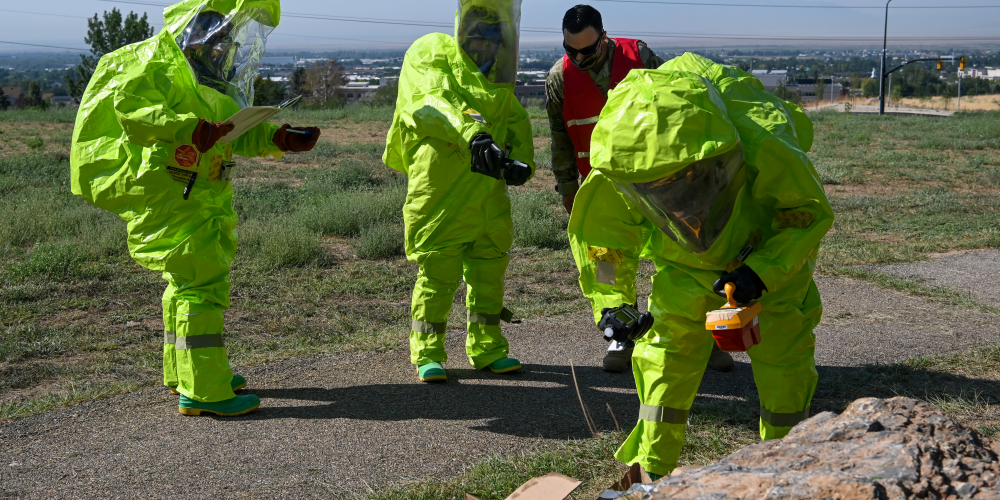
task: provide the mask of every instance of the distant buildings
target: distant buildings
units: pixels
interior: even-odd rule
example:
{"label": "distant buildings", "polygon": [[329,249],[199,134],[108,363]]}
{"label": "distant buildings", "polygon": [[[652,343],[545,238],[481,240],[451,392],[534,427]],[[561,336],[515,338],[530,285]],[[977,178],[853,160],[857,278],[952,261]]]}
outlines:
{"label": "distant buildings", "polygon": [[518,81],[514,89],[515,96],[522,105],[527,104],[529,100],[538,101],[544,106],[546,102],[545,83],[545,79],[535,79],[524,82]]}
{"label": "distant buildings", "polygon": [[965,70],[960,70],[957,75],[964,78],[973,78],[984,79],[992,81],[1000,80],[1000,68],[984,67],[986,68],[969,68]]}
{"label": "distant buildings", "polygon": [[847,90],[842,84],[836,82],[831,78],[821,79],[824,83],[823,96],[817,96],[816,79],[797,79],[791,82],[786,70],[753,70],[753,74],[764,86],[769,92],[776,93],[780,86],[784,85],[786,91],[796,96],[800,102],[809,103],[819,100],[834,100],[848,96]]}
{"label": "distant buildings", "polygon": [[374,99],[375,95],[381,87],[395,83],[398,83],[399,77],[380,77],[378,83],[374,84],[369,80],[359,80],[351,81],[345,85],[338,87],[336,92],[344,101],[348,105],[367,101]]}
{"label": "distant buildings", "polygon": [[776,89],[781,83],[785,83],[786,87],[788,84],[788,75],[786,70],[753,70],[752,74],[760,80],[768,90]]}
{"label": "distant buildings", "polygon": [[[27,97],[23,92],[22,87],[2,87],[3,93],[3,99],[6,99],[10,108],[19,109],[25,106],[25,101]],[[78,105],[73,98],[66,96],[56,96],[52,93],[42,93],[42,99],[49,102],[51,107],[75,107]]]}

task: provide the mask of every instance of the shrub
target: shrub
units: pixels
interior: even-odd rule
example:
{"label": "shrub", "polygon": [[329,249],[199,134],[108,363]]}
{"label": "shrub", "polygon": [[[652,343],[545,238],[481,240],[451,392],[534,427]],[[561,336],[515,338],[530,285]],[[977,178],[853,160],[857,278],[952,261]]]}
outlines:
{"label": "shrub", "polygon": [[108,220],[109,214],[95,207],[85,203],[67,191],[38,188],[25,188],[0,199],[0,237],[0,241],[16,246],[27,246],[39,242],[54,241],[79,236],[84,228],[93,225],[102,220]]}
{"label": "shrub", "polygon": [[359,257],[365,259],[381,259],[398,256],[404,254],[404,227],[400,224],[382,224],[369,226],[356,238],[352,239],[352,246]]}
{"label": "shrub", "polygon": [[237,184],[234,188],[233,206],[241,220],[266,219],[293,212],[299,202],[299,192],[284,182],[251,182],[243,184]]}
{"label": "shrub", "polygon": [[541,248],[562,249],[569,246],[566,230],[568,220],[563,210],[559,209],[558,201],[555,196],[544,192],[534,192],[517,190],[513,192],[511,197],[515,239],[515,244],[521,246],[532,246]]}
{"label": "shrub", "polygon": [[12,264],[9,271],[15,279],[23,279],[42,277],[52,280],[65,279],[92,279],[106,277],[106,270],[102,267],[89,262],[91,255],[76,245],[64,242],[59,244],[42,243],[34,247],[25,260]]}
{"label": "shrub", "polygon": [[358,236],[364,230],[372,226],[399,223],[402,219],[402,210],[406,194],[405,190],[398,187],[379,192],[369,191],[350,191],[338,192],[326,197],[318,199],[310,206],[297,213],[298,219],[303,226],[327,236]]}
{"label": "shrub", "polygon": [[6,182],[11,190],[22,187],[61,184],[68,182],[70,171],[68,156],[59,154],[47,154],[34,153],[4,157],[0,157],[0,178],[6,178],[6,181],[0,181],[0,184]]}
{"label": "shrub", "polygon": [[45,143],[41,136],[33,136],[24,141],[27,146],[31,149],[35,150],[39,149],[43,147]]}
{"label": "shrub", "polygon": [[271,269],[279,269],[306,265],[314,262],[323,255],[319,237],[316,233],[287,218],[279,218],[269,221],[252,221],[241,225],[238,230],[239,240],[238,261],[244,261],[253,266]]}

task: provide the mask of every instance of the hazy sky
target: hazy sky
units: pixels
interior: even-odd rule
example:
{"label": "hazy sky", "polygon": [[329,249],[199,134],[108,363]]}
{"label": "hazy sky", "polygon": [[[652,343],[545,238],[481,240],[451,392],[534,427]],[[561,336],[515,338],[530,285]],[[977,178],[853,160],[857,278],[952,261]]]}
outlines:
{"label": "hazy sky", "polygon": [[[685,38],[685,34],[799,37],[882,37],[883,10],[766,8],[663,5],[593,1],[592,5],[601,10],[609,34],[638,34],[653,47],[733,45],[774,45],[771,41],[701,39]],[[395,25],[294,18],[293,14],[357,17],[453,24],[456,0],[283,0],[282,6],[285,16],[269,42],[269,50],[326,50],[372,48],[404,48],[421,35],[435,31],[452,32],[451,28]],[[86,17],[116,7],[126,11],[148,12],[157,29],[162,25],[162,7],[95,0],[0,0],[0,41],[6,41],[85,48]],[[977,9],[918,10],[890,9],[890,45],[893,36],[921,38],[972,36],[1000,38],[1000,8]],[[523,0],[521,28],[558,30],[565,10],[575,4],[573,0]],[[881,0],[683,0],[697,2],[797,5],[885,6]],[[1000,6],[1000,0],[894,0],[892,7],[959,5]],[[555,47],[562,41],[559,34],[523,31],[522,48]],[[948,47],[965,43],[927,40],[926,47]],[[0,52],[43,50],[0,44]],[[815,42],[794,42],[810,46],[835,44],[826,40]],[[144,0],[143,3],[169,3],[164,0]],[[881,46],[880,42],[866,42],[867,47]],[[654,36],[674,34],[682,37]]]}

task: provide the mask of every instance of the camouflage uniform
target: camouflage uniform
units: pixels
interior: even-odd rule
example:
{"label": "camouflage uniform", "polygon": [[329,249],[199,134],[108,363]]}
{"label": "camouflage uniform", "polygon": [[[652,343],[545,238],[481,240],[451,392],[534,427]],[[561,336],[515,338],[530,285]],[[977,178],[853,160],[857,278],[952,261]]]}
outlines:
{"label": "camouflage uniform", "polygon": [[[559,58],[549,72],[546,81],[547,110],[551,131],[551,149],[552,167],[557,183],[556,190],[563,195],[574,194],[579,188],[579,173],[576,162],[576,154],[564,120],[564,93],[563,58]],[[608,93],[613,65],[615,42],[610,37],[607,49],[608,57],[600,70],[587,72],[606,98]],[[656,69],[665,62],[639,40],[638,45],[642,62],[645,69]]]}

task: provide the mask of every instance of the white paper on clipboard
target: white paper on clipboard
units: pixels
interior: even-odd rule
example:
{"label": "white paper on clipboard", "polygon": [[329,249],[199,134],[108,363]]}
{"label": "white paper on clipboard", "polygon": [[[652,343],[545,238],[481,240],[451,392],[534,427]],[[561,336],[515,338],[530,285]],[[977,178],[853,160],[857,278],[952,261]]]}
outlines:
{"label": "white paper on clipboard", "polygon": [[301,96],[297,96],[277,106],[254,106],[245,108],[240,111],[221,124],[224,125],[232,124],[235,128],[217,142],[225,144],[231,142],[258,125],[266,121],[284,109],[294,104],[300,100]]}

